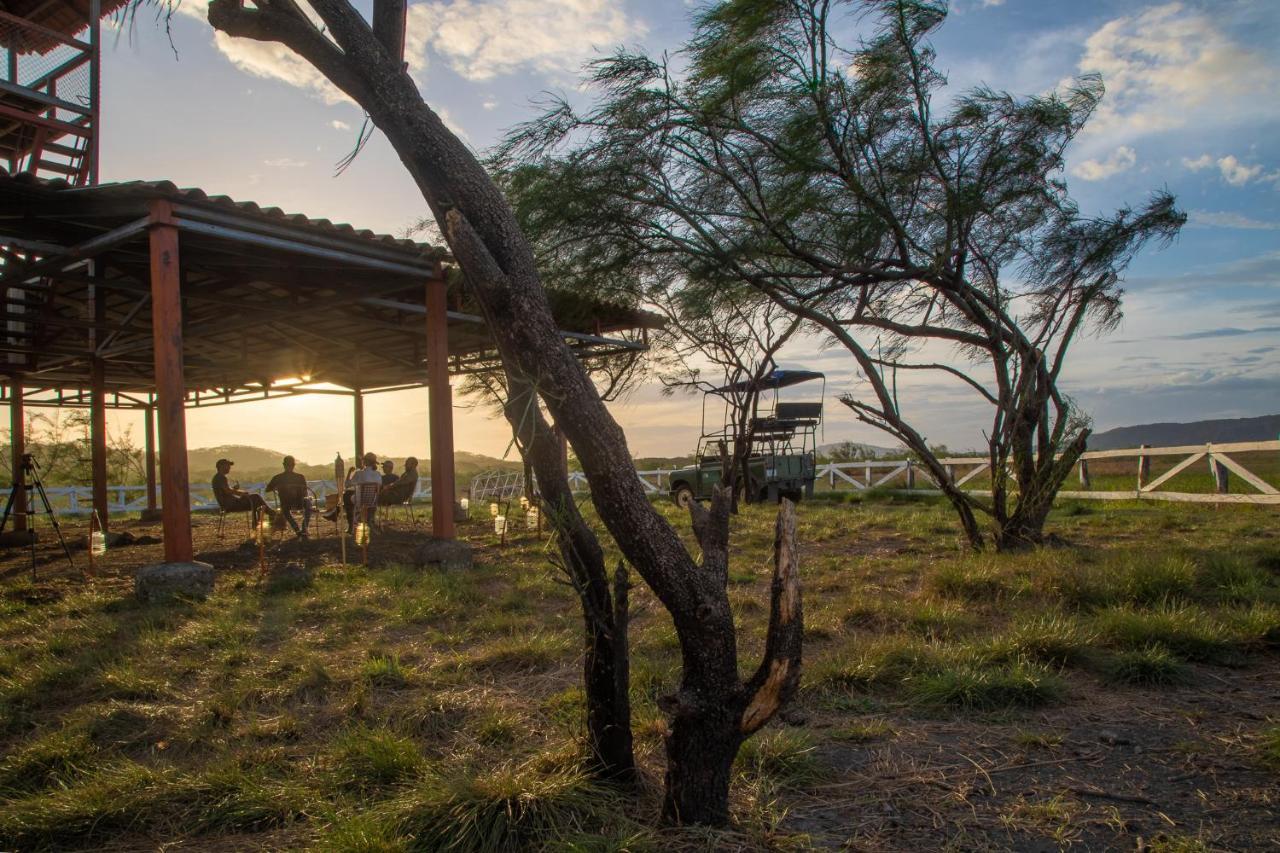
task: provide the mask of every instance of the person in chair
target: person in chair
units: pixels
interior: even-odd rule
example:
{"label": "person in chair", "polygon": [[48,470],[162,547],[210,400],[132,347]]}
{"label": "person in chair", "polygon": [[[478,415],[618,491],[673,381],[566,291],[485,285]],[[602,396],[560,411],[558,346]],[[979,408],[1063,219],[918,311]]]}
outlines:
{"label": "person in chair", "polygon": [[225,512],[247,512],[261,510],[274,521],[275,513],[266,503],[262,496],[242,490],[229,482],[228,475],[235,462],[224,458],[216,461],[216,472],[211,482],[215,498],[220,508]]}
{"label": "person in chair", "polygon": [[[308,527],[312,511],[312,502],[308,496],[308,485],[305,477],[295,471],[296,461],[292,454],[283,458],[283,471],[275,475],[267,485],[265,490],[277,492],[281,514],[299,539],[308,539]],[[302,525],[300,529],[292,513],[296,510],[301,510],[303,515]]]}

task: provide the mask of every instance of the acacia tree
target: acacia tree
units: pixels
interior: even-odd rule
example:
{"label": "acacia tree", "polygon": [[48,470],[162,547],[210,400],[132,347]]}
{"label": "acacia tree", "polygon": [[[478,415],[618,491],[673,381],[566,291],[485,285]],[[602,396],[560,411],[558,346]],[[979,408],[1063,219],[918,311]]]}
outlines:
{"label": "acacia tree", "polygon": [[292,0],[259,0],[250,7],[241,0],[213,0],[208,7],[209,24],[231,36],[279,43],[293,50],[362,107],[400,156],[437,222],[492,332],[509,381],[531,386],[571,443],[589,481],[593,505],[623,554],[671,614],[681,646],[682,670],[679,690],[660,701],[670,720],[663,814],[668,821],[716,823],[727,821],[730,771],[741,742],[765,724],[797,688],[801,655],[802,625],[799,582],[795,563],[795,506],[784,501],[779,518],[770,618],[762,664],[748,679],[739,674],[736,632],[726,590],[728,563],[728,491],[720,489],[708,511],[695,507],[692,520],[703,558],[696,560],[664,517],[649,503],[635,473],[623,432],[611,417],[588,376],[558,332],[530,245],[503,194],[478,160],[421,97],[403,62],[406,0],[374,0],[371,23],[347,0],[310,0],[309,13]]}
{"label": "acacia tree", "polygon": [[[946,92],[928,38],[945,20],[946,3],[909,0],[725,0],[702,14],[677,76],[664,61],[626,53],[595,63],[591,81],[601,98],[581,114],[564,101],[511,134],[501,154],[509,164],[530,163],[558,180],[559,201],[546,205],[562,240],[578,239],[581,253],[606,265],[661,258],[695,280],[738,286],[745,283],[819,329],[854,358],[863,387],[840,398],[860,419],[890,434],[914,453],[954,506],[972,548],[985,545],[979,515],[987,516],[997,549],[1039,542],[1052,499],[1087,443],[1089,423],[1059,386],[1071,344],[1091,330],[1108,330],[1120,320],[1120,275],[1144,243],[1172,239],[1185,220],[1167,193],[1157,193],[1143,206],[1099,218],[1083,217],[1060,178],[1065,152],[1104,94],[1100,78],[1084,76],[1063,92],[1020,98],[984,87],[958,94]],[[992,410],[986,437],[993,484],[990,499],[958,488],[898,400],[897,378],[920,371],[961,385]]]}

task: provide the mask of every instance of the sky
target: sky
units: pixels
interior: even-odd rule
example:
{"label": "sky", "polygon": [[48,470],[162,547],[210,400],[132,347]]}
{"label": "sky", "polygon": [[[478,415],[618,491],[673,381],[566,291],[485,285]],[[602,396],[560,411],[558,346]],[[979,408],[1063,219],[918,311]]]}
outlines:
{"label": "sky", "polygon": [[[1066,179],[1085,214],[1104,214],[1167,187],[1191,217],[1176,244],[1142,253],[1128,272],[1123,323],[1115,332],[1079,341],[1064,378],[1064,387],[1100,429],[1137,423],[1262,415],[1280,411],[1280,91],[1280,1],[1214,0],[1145,3],[1134,0],[957,0],[934,42],[953,91],[983,84],[1021,94],[1045,92],[1086,71],[1103,74],[1108,95],[1069,153]],[[427,211],[391,147],[377,134],[349,169],[335,176],[335,164],[352,150],[363,114],[306,64],[283,48],[215,34],[203,18],[205,0],[183,0],[169,32],[141,11],[132,26],[108,33],[103,62],[102,180],[158,179],[399,235]],[[512,126],[533,116],[545,92],[565,93],[582,104],[588,96],[578,85],[583,64],[622,45],[655,53],[679,51],[698,7],[680,0],[431,0],[410,5],[406,60],[426,99],[470,146],[482,152]],[[188,415],[189,447],[247,443],[293,453],[305,461],[323,462],[352,447],[350,402],[326,397],[193,410]],[[649,384],[613,407],[637,457],[691,453],[698,435],[700,406],[696,398],[664,398]],[[990,412],[955,384],[912,377],[899,391],[907,415],[931,441],[957,448],[979,447]],[[366,447],[382,454],[425,456],[428,440],[425,390],[373,396],[366,401]],[[806,338],[784,353],[781,364],[828,372],[825,441],[894,442],[855,420],[834,395],[859,388],[848,357]],[[505,423],[456,400],[456,448],[498,456],[510,451]],[[137,418],[113,417],[112,430],[141,429]]]}

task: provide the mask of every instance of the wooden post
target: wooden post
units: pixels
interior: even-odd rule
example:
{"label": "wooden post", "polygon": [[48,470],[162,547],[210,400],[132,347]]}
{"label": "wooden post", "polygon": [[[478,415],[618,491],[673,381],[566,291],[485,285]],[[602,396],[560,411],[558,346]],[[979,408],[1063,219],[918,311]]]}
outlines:
{"label": "wooden post", "polygon": [[159,420],[161,487],[164,497],[162,509],[165,561],[170,562],[190,562],[193,558],[184,404],[185,394],[181,289],[178,228],[172,223],[171,207],[167,201],[156,201],[151,208],[152,223],[149,236],[155,379]]}
{"label": "wooden post", "polygon": [[[105,384],[104,365],[100,358],[93,357],[90,366],[90,424],[92,503],[93,509],[97,514],[99,527],[105,535],[109,527],[108,469],[107,464]],[[95,302],[99,301],[96,294]]]}
{"label": "wooden post", "polygon": [[1229,491],[1229,476],[1228,469],[1210,452],[1208,456],[1210,471],[1213,477],[1215,490],[1217,494],[1227,494]]}
{"label": "wooden post", "polygon": [[355,388],[353,392],[353,421],[355,453],[354,467],[359,471],[363,466],[362,460],[364,453],[364,420],[363,397],[361,389]]}
{"label": "wooden post", "polygon": [[22,382],[20,377],[15,377],[10,386],[11,465],[13,486],[16,487],[12,509],[13,530],[24,531],[28,529],[27,507],[27,498],[22,461],[25,451],[25,420]]}
{"label": "wooden post", "polygon": [[1079,479],[1082,489],[1087,490],[1091,488],[1091,479],[1087,460],[1082,457],[1079,461]]}
{"label": "wooden post", "polygon": [[145,438],[144,463],[146,479],[146,492],[147,508],[149,512],[154,513],[157,507],[156,468],[155,423],[155,413],[154,402],[144,408],[144,426]]}
{"label": "wooden post", "polygon": [[915,488],[915,479],[916,481],[915,469],[912,460],[907,460],[906,467],[906,487],[909,491]]}
{"label": "wooden post", "polygon": [[432,487],[433,536],[440,539],[455,539],[453,508],[455,484],[451,389],[449,383],[448,362],[447,287],[443,274],[426,281],[426,350],[429,398],[430,460]]}
{"label": "wooden post", "polygon": [[[1138,490],[1141,490],[1150,477],[1150,457],[1143,453],[1139,454],[1138,481]],[[1149,445],[1141,444],[1139,450],[1146,450]]]}

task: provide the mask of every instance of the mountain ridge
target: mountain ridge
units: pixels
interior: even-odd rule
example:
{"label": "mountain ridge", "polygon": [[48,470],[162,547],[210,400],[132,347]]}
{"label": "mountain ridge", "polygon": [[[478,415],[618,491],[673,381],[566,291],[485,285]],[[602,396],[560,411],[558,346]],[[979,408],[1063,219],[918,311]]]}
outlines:
{"label": "mountain ridge", "polygon": [[1088,450],[1104,450],[1136,448],[1143,444],[1150,446],[1168,446],[1274,440],[1280,435],[1280,414],[1257,417],[1230,419],[1213,419],[1190,422],[1159,422],[1114,428],[1091,435],[1088,442]]}

